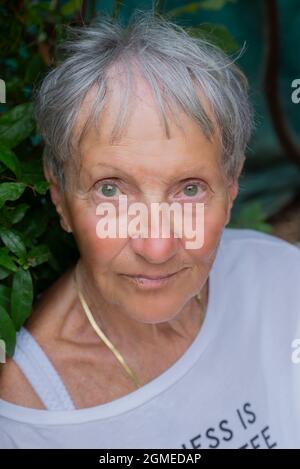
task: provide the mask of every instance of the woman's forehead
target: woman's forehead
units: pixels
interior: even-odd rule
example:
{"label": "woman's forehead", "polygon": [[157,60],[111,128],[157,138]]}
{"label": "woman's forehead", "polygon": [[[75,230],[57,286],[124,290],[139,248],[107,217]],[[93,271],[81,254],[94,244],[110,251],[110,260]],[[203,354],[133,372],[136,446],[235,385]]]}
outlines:
{"label": "woman's forehead", "polygon": [[83,156],[89,154],[96,156],[101,160],[101,154],[104,160],[108,158],[118,161],[131,155],[133,160],[137,159],[137,163],[140,159],[146,158],[159,159],[164,155],[170,161],[181,156],[186,159],[189,154],[199,153],[214,152],[221,149],[217,135],[213,136],[208,139],[198,125],[191,119],[186,116],[180,117],[180,127],[173,121],[169,119],[169,125],[170,133],[167,137],[163,126],[159,119],[158,112],[153,108],[145,107],[141,105],[133,110],[127,126],[123,129],[119,138],[113,142],[110,141],[110,135],[112,123],[101,119],[97,127],[93,126],[86,134],[81,143],[81,153]]}
{"label": "woman's forehead", "polygon": [[[93,139],[98,138],[102,143],[118,141],[120,135],[123,142],[133,143],[141,141],[153,141],[159,139],[164,139],[167,134],[163,119],[161,110],[150,86],[146,79],[142,77],[140,72],[135,68],[132,77],[135,85],[128,89],[128,93],[125,97],[125,82],[124,73],[110,72],[105,93],[104,103],[101,112],[101,116],[90,126],[92,131],[94,131]],[[179,126],[186,133],[202,131],[200,125],[183,111],[178,104],[175,99],[165,98],[162,103],[170,132],[177,137],[179,132]],[[91,113],[93,105],[97,99],[98,90],[95,86],[87,94],[82,103],[77,120],[77,132],[80,133]],[[203,92],[199,89],[197,92],[204,110],[208,117],[213,123],[216,128],[215,119],[209,103]],[[112,133],[116,122],[122,113],[129,116],[116,139],[112,139]]]}
{"label": "woman's forehead", "polygon": [[141,135],[131,139],[127,138],[122,139],[117,144],[111,145],[95,135],[86,135],[81,154],[81,168],[83,175],[89,179],[96,177],[119,177],[141,182],[140,177],[143,178],[144,183],[156,180],[164,182],[171,182],[179,178],[199,177],[219,170],[222,152],[219,142],[215,140],[209,141],[197,128],[197,133],[184,135],[180,132],[168,139],[164,136],[151,140],[143,139]]}
{"label": "woman's forehead", "polygon": [[[188,173],[205,167],[218,166],[221,159],[222,148],[217,132],[209,139],[204,134],[200,126],[181,110],[177,109],[176,120],[170,113],[168,117],[169,131],[169,136],[167,136],[156,101],[150,93],[147,83],[138,77],[136,88],[131,101],[131,108],[129,118],[117,139],[111,142],[111,133],[118,114],[121,110],[121,90],[111,82],[110,91],[100,118],[96,125],[91,125],[85,133],[80,142],[80,158],[81,170],[88,178],[107,170],[109,162],[110,172],[114,169],[138,177],[141,173],[146,177],[172,180],[174,175]],[[91,93],[83,105],[83,113],[81,117],[84,121],[88,112],[88,108],[93,101],[93,96]]]}

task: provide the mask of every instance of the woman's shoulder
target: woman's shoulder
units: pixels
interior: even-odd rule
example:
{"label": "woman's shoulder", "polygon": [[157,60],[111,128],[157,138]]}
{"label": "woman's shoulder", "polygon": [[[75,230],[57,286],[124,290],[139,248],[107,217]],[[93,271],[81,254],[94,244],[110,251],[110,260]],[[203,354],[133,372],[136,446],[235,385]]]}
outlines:
{"label": "woman's shoulder", "polygon": [[[39,344],[43,346],[50,343],[60,326],[60,321],[63,316],[63,311],[69,306],[68,301],[68,290],[70,281],[71,269],[69,269],[42,293],[34,303],[32,313],[26,321],[24,325],[29,333]],[[5,363],[0,366],[0,398],[11,403],[27,407],[31,407],[39,409],[45,409],[44,405],[14,359],[15,353],[12,357],[8,357]],[[24,339],[23,333],[17,335],[17,345],[15,351],[16,352],[20,340]]]}
{"label": "woman's shoulder", "polygon": [[0,366],[0,399],[7,401],[13,404],[40,409],[45,409],[43,404],[22,372],[13,359],[10,356],[5,363]]}

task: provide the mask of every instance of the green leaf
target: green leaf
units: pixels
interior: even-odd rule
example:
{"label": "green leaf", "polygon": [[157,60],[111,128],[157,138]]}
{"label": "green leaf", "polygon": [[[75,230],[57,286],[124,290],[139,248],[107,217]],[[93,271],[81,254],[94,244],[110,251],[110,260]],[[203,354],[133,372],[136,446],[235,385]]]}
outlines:
{"label": "green leaf", "polygon": [[41,245],[36,246],[29,251],[26,261],[30,266],[36,266],[48,261],[50,259],[51,253],[47,245],[43,244],[39,244]]}
{"label": "green leaf", "polygon": [[44,65],[43,61],[41,57],[38,53],[37,53],[33,55],[29,61],[29,62],[26,67],[26,71],[24,79],[24,82],[30,85],[32,85],[36,79],[40,71],[43,69]]}
{"label": "green leaf", "polygon": [[6,352],[9,356],[13,356],[14,350],[15,350],[16,340],[16,331],[12,320],[5,309],[1,306],[0,307],[0,338],[5,341]]}
{"label": "green leaf", "polygon": [[22,233],[26,236],[32,239],[38,238],[40,236],[45,233],[48,227],[49,220],[50,210],[52,210],[52,205],[50,208],[48,204],[48,206],[41,209],[31,210],[29,218],[28,216],[21,222],[22,228]]}
{"label": "green leaf", "polygon": [[229,54],[234,52],[239,49],[239,45],[230,32],[224,25],[210,24],[205,23],[198,27],[193,27],[189,28],[189,32],[191,36],[198,37],[203,39],[217,46],[222,49],[225,53]]}
{"label": "green leaf", "polygon": [[9,229],[5,227],[0,227],[0,236],[3,242],[8,248],[10,251],[20,257],[22,257],[26,255],[26,248],[23,242],[21,237],[16,231]]}
{"label": "green leaf", "polygon": [[8,311],[10,307],[10,301],[11,289],[8,287],[4,285],[0,285],[0,305],[6,309]]}
{"label": "green leaf", "polygon": [[22,182],[32,185],[41,181],[44,180],[42,161],[40,158],[36,158],[25,162],[21,162],[22,168]]}
{"label": "green leaf", "polygon": [[262,207],[261,203],[258,201],[252,201],[245,205],[240,212],[236,220],[231,222],[228,226],[229,227],[252,229],[268,233],[273,233],[273,227],[265,221],[266,216]]}
{"label": "green leaf", "polygon": [[221,9],[228,3],[233,3],[237,0],[207,0],[200,2],[192,2],[182,6],[172,9],[167,12],[167,16],[179,16],[185,14],[193,14],[202,9],[205,10],[216,11]]}
{"label": "green leaf", "polygon": [[42,180],[44,181],[40,181],[34,184],[34,191],[35,189],[38,193],[43,195],[46,194],[49,188],[50,184],[45,180],[46,181]]}
{"label": "green leaf", "polygon": [[17,93],[21,93],[22,87],[23,87],[22,80],[18,77],[13,77],[12,79],[7,82],[6,83],[6,91],[7,96],[10,96]]}
{"label": "green leaf", "polygon": [[11,273],[10,271],[4,268],[0,267],[0,280],[2,280],[8,277]]}
{"label": "green leaf", "polygon": [[3,247],[1,248],[0,249],[0,266],[7,270],[12,272],[16,272],[18,270],[17,267],[8,252],[8,248],[7,247]]}
{"label": "green leaf", "polygon": [[201,4],[201,8],[206,10],[213,11],[217,11],[223,8],[228,3],[233,3],[237,0],[204,0]]}
{"label": "green leaf", "polygon": [[0,184],[0,207],[2,207],[4,203],[8,200],[16,200],[21,196],[24,191],[26,187],[26,184],[22,183],[9,182],[5,182]]}
{"label": "green leaf", "polygon": [[21,166],[19,161],[17,157],[13,151],[0,144],[0,161],[15,174],[17,178],[19,178],[21,173]]}
{"label": "green leaf", "polygon": [[2,212],[5,218],[9,223],[13,224],[17,223],[22,220],[25,215],[25,214],[30,207],[29,205],[25,203],[21,203],[14,207],[6,206],[2,207]]}
{"label": "green leaf", "polygon": [[18,271],[14,275],[12,284],[11,303],[11,314],[13,322],[17,331],[19,330],[25,321],[32,311],[33,291],[32,278],[29,270],[24,270],[21,266]]}
{"label": "green leaf", "polygon": [[167,12],[167,15],[171,17],[172,16],[179,16],[183,14],[190,13],[195,13],[199,10],[201,9],[201,2],[193,2],[186,5],[172,9]]}
{"label": "green leaf", "polygon": [[81,0],[70,0],[62,6],[60,10],[62,14],[62,15],[67,16],[72,15],[77,12],[80,12],[81,6]]}
{"label": "green leaf", "polygon": [[33,112],[33,107],[32,103],[25,103],[17,106],[0,117],[0,138],[1,144],[9,148],[13,148],[25,139],[31,134],[35,127],[35,122]]}

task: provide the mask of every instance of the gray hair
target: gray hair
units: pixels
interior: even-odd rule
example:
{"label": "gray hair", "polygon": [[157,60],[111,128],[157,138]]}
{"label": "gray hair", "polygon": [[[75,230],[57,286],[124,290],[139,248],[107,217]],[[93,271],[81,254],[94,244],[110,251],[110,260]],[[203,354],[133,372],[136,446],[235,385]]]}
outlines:
{"label": "gray hair", "polygon": [[[151,88],[162,117],[167,137],[169,138],[169,129],[166,113],[166,106],[171,112],[172,117],[176,120],[176,110],[179,109],[196,121],[206,136],[210,138],[217,129],[221,138],[223,153],[222,163],[227,177],[236,179],[244,160],[244,154],[252,129],[253,113],[248,97],[248,83],[243,73],[234,62],[218,48],[205,40],[189,34],[189,28],[185,29],[177,24],[150,11],[136,10],[131,17],[127,27],[107,16],[97,18],[91,25],[78,28],[71,28],[71,39],[63,43],[60,48],[64,54],[63,60],[47,74],[35,95],[35,110],[39,131],[45,143],[44,161],[57,179],[61,189],[65,189],[65,164],[71,162],[76,165],[74,157],[78,152],[81,136],[91,123],[99,123],[99,117],[104,105],[111,67],[121,65],[126,77],[124,96],[125,101],[121,108],[111,135],[112,143],[126,125],[132,87],[132,63],[134,62]],[[96,96],[81,133],[74,142],[74,131],[79,113],[86,96],[92,89],[96,89]],[[201,90],[212,112],[213,120],[209,118],[197,89]]]}

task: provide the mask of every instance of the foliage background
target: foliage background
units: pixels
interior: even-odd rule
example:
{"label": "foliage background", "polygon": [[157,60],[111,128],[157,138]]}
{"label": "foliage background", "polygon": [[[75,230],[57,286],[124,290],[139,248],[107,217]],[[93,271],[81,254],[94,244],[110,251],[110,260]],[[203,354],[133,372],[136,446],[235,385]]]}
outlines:
{"label": "foliage background", "polygon": [[[291,98],[291,82],[300,76],[300,55],[297,49],[300,27],[300,6],[297,0],[280,1],[248,0],[205,0],[194,2],[177,0],[163,1],[86,1],[80,0],[54,1],[0,1],[0,78],[6,82],[6,103],[0,104],[0,338],[5,340],[8,355],[12,355],[15,347],[16,333],[31,313],[34,300],[45,289],[79,256],[73,238],[61,229],[57,215],[49,196],[48,185],[43,176],[41,161],[43,146],[35,127],[31,98],[34,87],[55,62],[56,45],[65,35],[64,25],[81,25],[88,22],[97,14],[108,13],[127,21],[135,8],[144,9],[152,8],[185,26],[193,26],[195,34],[202,34],[231,54],[237,52],[245,43],[246,49],[238,62],[248,77],[251,85],[251,96],[256,112],[256,128],[250,144],[245,167],[240,183],[240,193],[235,205],[230,226],[251,228],[274,233],[275,222],[289,206],[300,207],[300,157],[298,153],[299,121],[300,105],[293,104]],[[288,128],[290,139],[296,147],[295,151],[280,134],[280,120]],[[277,116],[267,103],[278,102]],[[281,60],[269,63],[271,73],[267,75],[269,58],[273,56]],[[299,231],[293,241],[300,241],[300,224],[295,220]],[[278,17],[278,25],[274,24],[274,11]],[[266,2],[272,9],[266,10]]]}

